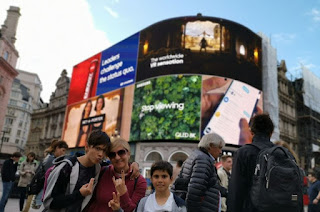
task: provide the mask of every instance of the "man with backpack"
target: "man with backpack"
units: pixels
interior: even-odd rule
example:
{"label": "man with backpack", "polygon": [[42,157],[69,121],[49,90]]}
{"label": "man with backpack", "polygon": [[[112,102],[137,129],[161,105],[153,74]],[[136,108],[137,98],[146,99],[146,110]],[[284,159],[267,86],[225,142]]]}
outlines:
{"label": "man with backpack", "polygon": [[110,145],[110,139],[106,133],[96,130],[90,134],[85,146],[85,150],[86,154],[79,157],[75,156],[68,158],[63,158],[61,161],[57,162],[55,167],[51,172],[47,180],[46,190],[43,201],[43,206],[48,212],[53,211],[61,211],[68,212],[66,211],[78,212],[82,211],[88,203],[91,198],[93,190],[97,183],[101,167],[100,164],[101,160],[105,157]]}
{"label": "man with backpack", "polygon": [[268,114],[261,114],[254,117],[251,121],[251,131],[253,134],[252,144],[248,144],[243,146],[235,153],[231,177],[229,185],[229,190],[227,202],[227,212],[298,212],[302,211],[302,192],[300,171],[291,153],[286,148],[279,146],[273,144],[270,139],[274,129],[274,125]]}

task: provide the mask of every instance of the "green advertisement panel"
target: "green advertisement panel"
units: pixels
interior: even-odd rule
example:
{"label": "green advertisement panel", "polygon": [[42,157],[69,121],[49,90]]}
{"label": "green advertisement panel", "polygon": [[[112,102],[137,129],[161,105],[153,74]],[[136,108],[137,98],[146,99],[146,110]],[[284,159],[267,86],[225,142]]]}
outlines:
{"label": "green advertisement panel", "polygon": [[200,75],[171,75],[151,79],[136,84],[134,95],[134,99],[132,115],[130,140],[169,140],[173,139],[194,140],[199,140],[200,115],[201,93],[201,86],[202,80]]}

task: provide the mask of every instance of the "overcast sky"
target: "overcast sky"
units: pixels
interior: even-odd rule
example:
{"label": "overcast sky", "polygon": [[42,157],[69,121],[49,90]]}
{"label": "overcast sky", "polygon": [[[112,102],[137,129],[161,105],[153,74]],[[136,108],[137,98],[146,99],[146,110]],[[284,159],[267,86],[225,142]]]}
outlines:
{"label": "overcast sky", "polygon": [[0,24],[3,24],[10,5],[18,6],[22,9],[18,25],[16,47],[20,55],[17,66],[18,69],[37,73],[42,81],[43,90],[41,95],[45,102],[48,102],[51,94],[55,88],[55,84],[63,69],[67,69],[68,75],[71,76],[73,66],[114,44],[130,36],[148,26],[164,19],[182,16],[195,15],[200,12],[204,15],[223,18],[242,24],[255,32],[262,32],[270,38],[273,46],[277,49],[277,60],[285,60],[290,73],[294,75],[299,74],[300,64],[306,66],[320,78],[320,0],[310,0],[306,1],[298,0],[271,0],[267,1],[239,0],[220,1],[212,0],[195,1],[191,0],[163,0],[159,1],[151,0],[0,0]]}

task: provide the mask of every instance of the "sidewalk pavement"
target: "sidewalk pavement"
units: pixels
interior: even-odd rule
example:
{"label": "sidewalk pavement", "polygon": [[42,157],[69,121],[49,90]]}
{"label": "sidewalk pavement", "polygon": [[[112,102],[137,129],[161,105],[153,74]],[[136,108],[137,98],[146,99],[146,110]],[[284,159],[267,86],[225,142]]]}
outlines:
{"label": "sidewalk pavement", "polygon": [[[17,212],[21,211],[19,209],[19,199],[17,198],[9,198],[5,208],[5,212]],[[2,196],[2,183],[0,178],[0,199]],[[33,209],[32,210],[31,206],[29,212],[40,212],[40,209],[37,210]],[[26,201],[25,202],[26,204]]]}
{"label": "sidewalk pavement", "polygon": [[[5,208],[5,212],[17,212],[21,211],[19,209],[19,199],[15,198],[9,198],[8,202],[7,203]],[[29,212],[40,212],[40,210],[37,210],[30,208]],[[0,192],[0,193],[2,197],[2,192]]]}

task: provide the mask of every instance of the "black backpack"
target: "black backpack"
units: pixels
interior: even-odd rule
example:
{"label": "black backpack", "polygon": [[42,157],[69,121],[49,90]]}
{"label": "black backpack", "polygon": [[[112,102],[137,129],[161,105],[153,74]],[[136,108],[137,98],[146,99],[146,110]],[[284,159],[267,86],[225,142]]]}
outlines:
{"label": "black backpack", "polygon": [[253,206],[260,211],[281,212],[287,211],[294,212],[298,212],[302,211],[303,203],[303,198],[301,176],[300,169],[291,153],[285,148],[281,146],[275,145],[273,147],[263,148],[259,147],[258,144],[248,144],[254,146],[260,150],[257,158],[255,170],[253,177],[253,183],[250,192],[250,196]]}
{"label": "black backpack", "polygon": [[39,193],[43,187],[44,186],[45,178],[45,169],[43,163],[40,163],[40,164],[35,173],[35,174],[32,179],[30,183],[30,184],[27,185],[27,194],[30,195],[35,195]]}
{"label": "black backpack", "polygon": [[187,195],[189,182],[190,182],[190,178],[183,178],[182,173],[182,172],[184,168],[184,163],[181,168],[181,170],[178,176],[173,184],[171,191],[177,196],[184,200],[185,200]]}

